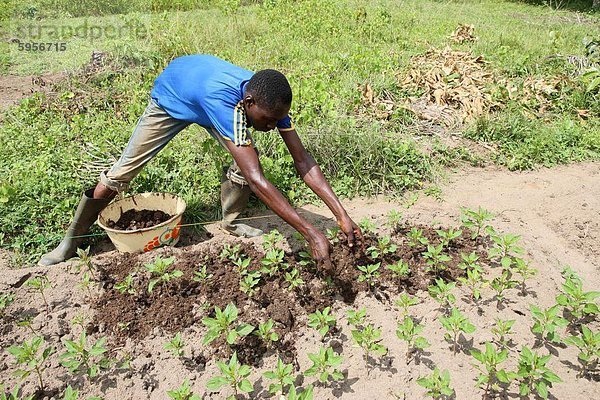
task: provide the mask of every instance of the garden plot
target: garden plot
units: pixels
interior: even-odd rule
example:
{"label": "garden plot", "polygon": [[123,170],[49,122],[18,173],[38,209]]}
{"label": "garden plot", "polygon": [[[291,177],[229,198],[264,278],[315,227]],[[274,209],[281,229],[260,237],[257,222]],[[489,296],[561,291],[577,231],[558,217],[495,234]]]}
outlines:
{"label": "garden plot", "polygon": [[[383,203],[368,207],[357,202],[351,214],[360,221],[367,238],[364,248],[349,248],[333,230],[328,233],[333,245],[334,275],[321,275],[304,252],[304,243],[286,232],[283,240],[275,231],[261,239],[225,243],[220,236],[194,246],[160,250],[141,255],[119,256],[111,253],[90,259],[82,251],[80,259],[47,271],[40,268],[6,271],[3,281],[15,300],[4,309],[2,340],[4,351],[0,360],[3,381],[11,390],[22,381],[12,375],[20,368],[31,371],[21,385],[24,395],[33,394],[40,385],[37,369],[16,365],[17,346],[36,344],[43,385],[48,398],[64,398],[68,384],[83,398],[193,398],[186,391],[204,398],[223,398],[235,394],[227,373],[236,370],[238,398],[276,398],[283,389],[287,398],[295,398],[291,391],[311,393],[315,399],[422,398],[428,391],[453,394],[458,398],[475,398],[495,394],[504,399],[532,390],[561,399],[598,397],[591,333],[598,333],[596,290],[598,274],[581,268],[576,258],[574,268],[549,270],[545,259],[535,252],[528,225],[516,222],[514,231],[505,230],[512,223],[506,213],[494,208],[494,220],[482,208],[461,209],[423,200],[406,211],[408,219],[388,210],[402,210],[402,206]],[[495,183],[509,178],[491,174],[487,179],[466,177],[449,189],[464,190],[450,196],[450,204],[477,180],[482,198]],[[533,188],[550,179],[521,176]],[[588,207],[596,209],[593,190],[589,191]],[[532,378],[531,362],[543,375]],[[559,189],[569,191],[576,182],[569,181]],[[375,219],[362,217],[375,213],[386,215]],[[577,184],[589,184],[589,176]],[[511,199],[501,198],[496,207]]]}

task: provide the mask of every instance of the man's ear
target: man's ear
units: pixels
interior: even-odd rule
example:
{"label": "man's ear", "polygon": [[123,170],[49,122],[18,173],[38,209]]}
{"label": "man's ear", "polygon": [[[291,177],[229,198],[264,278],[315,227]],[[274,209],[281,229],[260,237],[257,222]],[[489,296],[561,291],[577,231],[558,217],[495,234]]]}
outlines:
{"label": "man's ear", "polygon": [[244,99],[244,104],[248,107],[252,106],[256,104],[256,101],[251,94],[247,94]]}

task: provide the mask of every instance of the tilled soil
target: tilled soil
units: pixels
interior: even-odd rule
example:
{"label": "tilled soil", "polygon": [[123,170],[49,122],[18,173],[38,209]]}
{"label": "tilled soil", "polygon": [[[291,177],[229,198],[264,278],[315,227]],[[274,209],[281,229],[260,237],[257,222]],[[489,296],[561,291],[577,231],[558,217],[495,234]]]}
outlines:
{"label": "tilled soil", "polygon": [[123,230],[134,230],[152,227],[169,220],[172,216],[160,210],[135,210],[131,209],[123,213],[116,222],[111,220],[107,221],[107,226],[114,229]]}
{"label": "tilled soil", "polygon": [[[522,238],[523,256],[539,273],[528,280],[526,294],[520,288],[508,289],[503,303],[499,305],[489,284],[483,288],[481,300],[474,302],[463,284],[453,290],[457,307],[476,327],[476,332],[459,336],[459,350],[455,355],[439,319],[443,311],[427,291],[417,290],[433,278],[415,265],[409,277],[393,281],[386,277],[385,268],[373,291],[357,281],[351,281],[346,291],[336,290],[331,311],[338,323],[325,338],[308,325],[307,312],[331,302],[333,279],[346,283],[354,274],[342,274],[363,256],[339,243],[334,244],[334,263],[342,273],[328,279],[310,267],[301,268],[306,288],[287,291],[287,283],[265,281],[250,299],[239,291],[232,277],[228,284],[219,281],[230,275],[224,269],[202,289],[215,303],[223,305],[236,293],[241,321],[256,325],[270,315],[278,321],[290,320],[295,330],[285,333],[286,323],[276,322],[276,329],[283,334],[280,347],[265,350],[255,336],[234,346],[240,355],[242,344],[255,350],[244,355],[245,360],[262,359],[249,375],[254,391],[236,399],[271,399],[264,372],[275,369],[279,357],[286,360],[296,358],[293,372],[296,386],[313,385],[317,400],[424,399],[426,390],[417,384],[418,378],[430,375],[435,367],[449,371],[456,399],[482,398],[483,391],[476,386],[478,373],[470,349],[485,350],[485,343],[494,341],[493,329],[496,319],[515,320],[507,349],[510,355],[500,367],[515,372],[525,345],[541,356],[552,355],[546,366],[563,380],[551,386],[549,398],[564,400],[600,399],[599,374],[584,373],[576,346],[540,344],[538,335],[531,332],[533,321],[529,306],[552,307],[563,290],[562,269],[568,265],[582,278],[585,292],[600,289],[600,248],[598,244],[600,207],[600,169],[598,163],[585,163],[525,173],[515,173],[497,169],[470,169],[451,176],[451,182],[442,186],[444,200],[423,196],[410,204],[379,199],[355,199],[344,206],[357,223],[366,217],[380,227],[378,236],[389,234],[387,213],[400,210],[410,225],[392,232],[392,239],[399,247],[391,258],[412,259],[404,234],[410,226],[457,226],[461,207],[485,207],[496,216],[491,223],[497,232],[519,234]],[[260,238],[234,240],[214,225],[207,227],[213,238],[184,236],[176,248],[161,248],[145,254],[121,256],[105,241],[95,248],[94,263],[104,273],[97,273],[91,288],[81,287],[88,271],[75,260],[51,267],[9,268],[8,254],[0,252],[0,294],[14,293],[15,299],[4,312],[0,326],[0,382],[7,391],[20,386],[22,399],[37,392],[37,378],[33,374],[23,380],[14,375],[20,367],[5,349],[41,335],[55,351],[49,358],[44,373],[45,393],[36,398],[63,399],[67,384],[79,391],[79,398],[99,397],[108,400],[164,400],[187,379],[194,393],[205,399],[222,399],[234,393],[231,389],[207,390],[207,381],[221,374],[217,362],[229,359],[217,341],[207,346],[201,342],[206,330],[198,317],[212,314],[214,305],[198,294],[172,297],[186,275],[154,290],[169,299],[170,313],[149,305],[161,297],[153,294],[147,305],[123,306],[122,318],[131,324],[107,323],[93,318],[98,313],[107,313],[110,307],[117,316],[120,309],[112,304],[105,311],[97,305],[100,298],[135,303],[140,299],[115,295],[113,271],[121,279],[132,269],[153,261],[156,256],[177,258],[171,268],[183,269],[194,253],[198,263],[205,261],[200,254],[217,255],[225,242],[232,244],[244,243],[254,260],[262,255]],[[89,330],[88,344],[107,336],[107,355],[116,362],[91,381],[78,373],[70,373],[60,362],[65,340],[77,340],[83,329]],[[423,326],[422,335],[432,345],[411,360],[405,359],[409,347],[395,335],[404,314],[395,303],[394,290],[414,290],[419,303],[407,313]],[[354,344],[346,312],[366,308],[368,321],[381,330],[381,344],[389,349],[384,357],[372,357],[367,369],[363,350]],[[341,369],[345,380],[321,385],[316,377],[303,376],[312,363],[309,357],[328,345],[343,358]],[[275,216],[252,221],[253,225],[266,231],[276,228],[284,234],[287,263],[296,258],[300,243],[292,239],[293,230]],[[305,206],[299,211],[322,232],[336,225],[327,207]],[[52,284],[44,293],[49,304],[48,312],[40,295],[24,283],[29,277],[46,275]],[[185,354],[179,358],[163,347],[183,325],[180,330]],[[498,399],[535,398],[519,396],[519,382],[514,382],[499,394]],[[483,264],[486,281],[498,277],[501,268]],[[193,322],[179,320],[187,303],[192,303]],[[485,252],[490,243],[466,240],[477,253]],[[453,266],[458,248],[466,246],[460,241],[449,246]],[[149,281],[141,272],[135,286],[142,291]],[[568,327],[557,329],[562,340],[575,332]],[[598,318],[588,324],[594,333],[600,330]],[[16,322],[31,317],[31,329]],[[136,317],[154,320],[157,325],[137,322]],[[279,305],[284,295],[290,298],[285,307]],[[451,267],[446,278],[450,281],[456,268]],[[168,324],[151,313],[161,312]],[[207,261],[208,273],[216,269]],[[412,258],[425,249],[414,249]],[[435,238],[432,228],[424,233]],[[308,280],[305,270],[316,276]],[[340,267],[342,257],[348,265]],[[175,307],[176,299],[185,300]]]}
{"label": "tilled soil", "polygon": [[[235,303],[239,310],[239,321],[254,325],[271,319],[276,322],[275,331],[284,339],[275,344],[276,349],[291,362],[295,357],[295,333],[299,329],[298,319],[331,305],[339,299],[351,305],[360,292],[366,292],[382,302],[389,303],[392,296],[403,291],[414,292],[426,289],[438,277],[453,281],[464,272],[459,267],[461,253],[478,252],[484,254],[486,240],[480,238],[472,241],[467,234],[451,242],[445,252],[451,257],[446,269],[437,273],[430,272],[422,254],[427,246],[411,247],[405,238],[411,226],[400,226],[391,237],[398,249],[375,260],[363,250],[378,244],[375,236],[365,237],[364,249],[360,246],[349,247],[341,237],[334,241],[331,259],[335,270],[332,276],[324,276],[316,266],[302,266],[299,252],[285,254],[286,272],[297,267],[304,284],[291,290],[282,272],[271,276],[263,273],[256,292],[250,297],[240,289],[240,275],[232,261],[220,257],[221,247],[210,247],[181,254],[170,268],[183,272],[182,277],[157,286],[149,294],[146,289],[151,278],[136,255],[124,255],[104,270],[102,279],[105,292],[94,304],[96,312],[90,331],[111,334],[115,343],[120,344],[127,338],[142,339],[158,327],[172,334],[195,324],[200,326],[207,312],[214,317],[214,307],[224,308],[228,303]],[[233,348],[242,362],[257,366],[267,349],[254,334],[241,339]],[[252,244],[243,243],[241,253],[252,260],[248,271],[260,270],[264,253]],[[380,275],[371,286],[359,279],[361,274],[357,267],[376,263],[381,262]],[[135,273],[134,294],[121,293],[113,287],[131,273]],[[401,278],[383,266],[394,264],[401,260],[407,262],[411,269],[409,275]],[[426,226],[417,226],[433,245],[441,241],[434,229]],[[192,279],[201,266],[206,266],[208,274],[213,275],[205,282],[197,282]],[[216,341],[213,347],[216,355],[226,356],[230,349],[223,341]]]}

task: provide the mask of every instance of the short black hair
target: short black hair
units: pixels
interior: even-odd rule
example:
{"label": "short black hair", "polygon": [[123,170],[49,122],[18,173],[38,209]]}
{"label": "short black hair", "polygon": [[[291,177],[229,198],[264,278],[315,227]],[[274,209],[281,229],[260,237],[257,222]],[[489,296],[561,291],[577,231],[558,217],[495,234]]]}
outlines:
{"label": "short black hair", "polygon": [[286,77],[279,71],[271,69],[265,69],[257,72],[252,76],[246,87],[246,91],[250,92],[259,106],[262,106],[271,111],[290,106],[292,101],[292,90]]}

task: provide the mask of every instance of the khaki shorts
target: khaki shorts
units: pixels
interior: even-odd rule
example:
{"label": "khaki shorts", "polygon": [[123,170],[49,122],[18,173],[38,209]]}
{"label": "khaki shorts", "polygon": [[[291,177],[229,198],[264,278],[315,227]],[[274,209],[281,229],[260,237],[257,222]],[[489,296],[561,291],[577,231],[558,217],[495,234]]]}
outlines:
{"label": "khaki shorts", "polygon": [[[113,191],[120,192],[127,190],[131,181],[140,173],[144,166],[166,146],[170,140],[191,123],[173,118],[163,109],[157,103],[153,98],[149,103],[137,124],[128,143],[118,161],[108,170],[102,172],[100,176],[100,182]],[[228,179],[242,185],[248,184],[234,161],[225,174]],[[205,128],[209,134],[219,142],[222,147],[226,149],[225,139],[214,127]]]}

